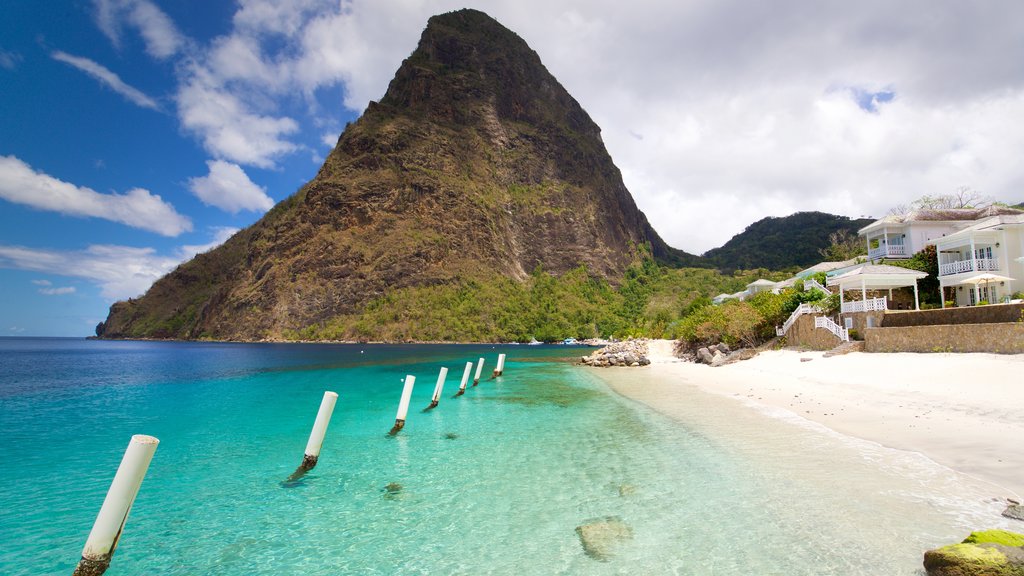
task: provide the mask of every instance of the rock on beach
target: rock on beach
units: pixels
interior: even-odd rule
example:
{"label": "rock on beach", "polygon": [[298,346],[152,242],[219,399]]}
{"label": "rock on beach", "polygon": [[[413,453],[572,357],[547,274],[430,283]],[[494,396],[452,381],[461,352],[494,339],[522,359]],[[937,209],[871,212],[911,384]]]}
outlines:
{"label": "rock on beach", "polygon": [[581,357],[581,364],[597,367],[624,366],[636,367],[650,365],[648,344],[646,340],[629,340],[613,343],[594,352],[590,355]]}

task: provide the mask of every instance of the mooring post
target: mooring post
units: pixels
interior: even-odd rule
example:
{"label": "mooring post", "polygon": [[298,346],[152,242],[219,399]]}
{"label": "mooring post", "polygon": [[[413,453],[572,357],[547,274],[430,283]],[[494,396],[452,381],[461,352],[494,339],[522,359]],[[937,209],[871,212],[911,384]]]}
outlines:
{"label": "mooring post", "polygon": [[325,391],[307,444],[302,462],[293,474],[289,477],[289,481],[295,481],[316,466],[327,428],[339,395],[332,391]]}
{"label": "mooring post", "polygon": [[484,362],[484,358],[479,358],[476,369],[472,386],[477,386],[479,382],[481,375],[483,367]]}
{"label": "mooring post", "polygon": [[82,557],[72,576],[100,576],[106,571],[121,537],[130,511],[159,442],[157,438],[145,435],[134,435],[127,448],[82,551]]}
{"label": "mooring post", "polygon": [[493,372],[492,377],[498,377],[503,374],[503,370],[506,354],[503,353],[498,355],[496,367]]}
{"label": "mooring post", "polygon": [[433,394],[431,402],[428,409],[432,409],[438,405],[439,401],[447,375],[448,371],[447,367],[442,367],[440,370]]}
{"label": "mooring post", "polygon": [[455,396],[460,396],[464,394],[465,390],[467,384],[472,370],[473,364],[472,362],[467,362],[464,371],[463,375],[461,380],[459,389]]}
{"label": "mooring post", "polygon": [[395,424],[389,433],[391,436],[397,434],[404,426],[407,414],[412,392],[415,381],[415,376],[406,375],[404,385],[396,417]]}

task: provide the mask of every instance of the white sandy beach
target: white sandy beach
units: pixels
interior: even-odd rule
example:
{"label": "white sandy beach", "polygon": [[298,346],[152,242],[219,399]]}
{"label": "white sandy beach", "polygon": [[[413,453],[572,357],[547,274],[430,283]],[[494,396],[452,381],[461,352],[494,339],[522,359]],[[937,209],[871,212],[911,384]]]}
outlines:
{"label": "white sandy beach", "polygon": [[[938,463],[995,485],[992,496],[1024,496],[1024,355],[966,354],[876,354],[860,353],[824,358],[822,352],[765,351],[753,359],[717,368],[676,360],[671,354],[671,341],[652,341],[649,368],[609,368],[599,372],[616,392],[676,418],[694,387],[756,405],[786,410],[843,434],[869,440],[894,449],[918,452]],[[645,370],[650,378],[615,378],[615,372]]]}

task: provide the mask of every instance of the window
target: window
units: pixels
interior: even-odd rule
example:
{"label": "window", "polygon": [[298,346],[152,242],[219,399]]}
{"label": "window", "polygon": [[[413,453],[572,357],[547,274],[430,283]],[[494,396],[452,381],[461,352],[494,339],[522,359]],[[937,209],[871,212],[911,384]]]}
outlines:
{"label": "window", "polygon": [[847,329],[852,329],[853,327],[853,318],[847,317],[845,318],[844,319],[844,327]]}

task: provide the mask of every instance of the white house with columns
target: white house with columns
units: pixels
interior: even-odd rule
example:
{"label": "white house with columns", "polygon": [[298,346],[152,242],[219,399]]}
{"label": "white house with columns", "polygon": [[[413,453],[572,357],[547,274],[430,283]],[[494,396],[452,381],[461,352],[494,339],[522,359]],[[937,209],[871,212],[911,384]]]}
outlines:
{"label": "white house with columns", "polygon": [[945,209],[941,210],[929,209],[916,210],[902,215],[890,215],[878,220],[859,230],[858,234],[865,239],[869,260],[909,258],[936,240],[971,225],[979,220],[1005,214],[1021,214],[1019,210],[998,206],[990,206],[983,208]]}
{"label": "white house with columns", "polygon": [[934,241],[938,258],[939,278],[944,304],[950,300],[957,306],[969,306],[982,302],[995,303],[1008,301],[1015,292],[1024,291],[1024,214],[1019,213],[1010,215],[1005,214],[983,219]]}

